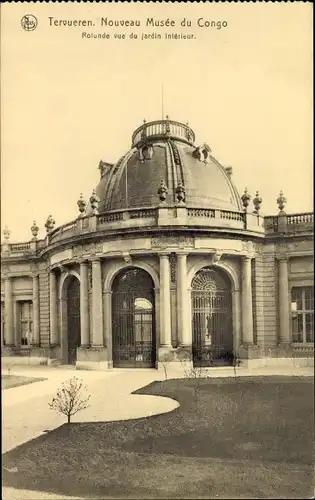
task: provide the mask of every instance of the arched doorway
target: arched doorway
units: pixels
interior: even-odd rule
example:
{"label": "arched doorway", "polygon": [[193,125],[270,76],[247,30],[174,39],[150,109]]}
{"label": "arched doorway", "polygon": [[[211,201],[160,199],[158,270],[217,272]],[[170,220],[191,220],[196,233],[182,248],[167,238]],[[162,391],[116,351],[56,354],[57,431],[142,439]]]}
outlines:
{"label": "arched doorway", "polygon": [[74,276],[69,276],[66,283],[67,289],[66,293],[67,303],[67,363],[75,365],[77,356],[77,349],[81,344],[81,336],[80,313],[80,283],[78,279]]}
{"label": "arched doorway", "polygon": [[117,275],[113,283],[112,290],[112,323],[113,345],[113,367],[155,367],[156,355],[155,316],[154,304],[155,300],[154,293],[154,285],[151,277],[145,270],[137,268],[128,268]]}
{"label": "arched doorway", "polygon": [[196,274],[192,281],[192,290],[191,294],[192,306],[193,355],[194,366],[214,366],[227,364],[231,364],[233,357],[233,339],[232,308],[231,285],[229,278],[225,273],[218,269],[210,267],[205,267]]}

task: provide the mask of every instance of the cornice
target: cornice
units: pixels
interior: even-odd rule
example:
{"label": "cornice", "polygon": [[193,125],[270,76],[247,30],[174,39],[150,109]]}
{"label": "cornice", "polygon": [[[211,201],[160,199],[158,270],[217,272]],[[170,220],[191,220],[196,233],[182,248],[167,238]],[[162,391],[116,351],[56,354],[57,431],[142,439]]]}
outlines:
{"label": "cornice", "polygon": [[214,239],[218,238],[230,239],[242,241],[251,241],[255,244],[261,244],[262,248],[268,244],[272,244],[276,246],[285,242],[304,241],[313,241],[313,234],[275,235],[264,235],[245,230],[216,228],[177,226],[168,226],[158,227],[135,228],[125,228],[108,231],[104,230],[74,235],[59,241],[54,242],[46,247],[39,250],[36,255],[2,255],[1,259],[3,263],[14,264],[47,262],[50,256],[57,252],[65,250],[72,247],[77,248],[81,246],[90,244],[95,247],[100,243],[105,243],[108,241],[116,241],[120,239],[156,238],[172,236],[194,237],[210,237]]}
{"label": "cornice", "polygon": [[149,237],[159,237],[164,234],[167,235],[173,233],[192,236],[201,234],[208,238],[211,233],[212,239],[216,237],[220,238],[224,237],[228,239],[231,238],[241,240],[250,238],[251,240],[264,243],[265,236],[259,233],[243,230],[224,228],[186,227],[188,226],[168,226],[158,227],[154,227],[122,228],[109,231],[97,231],[84,234],[73,235],[62,240],[54,242],[41,250],[39,256],[43,258],[45,255],[50,256],[52,252],[58,251],[68,248],[72,246],[98,242],[111,240],[111,241],[122,238],[126,239],[133,236],[140,238]]}

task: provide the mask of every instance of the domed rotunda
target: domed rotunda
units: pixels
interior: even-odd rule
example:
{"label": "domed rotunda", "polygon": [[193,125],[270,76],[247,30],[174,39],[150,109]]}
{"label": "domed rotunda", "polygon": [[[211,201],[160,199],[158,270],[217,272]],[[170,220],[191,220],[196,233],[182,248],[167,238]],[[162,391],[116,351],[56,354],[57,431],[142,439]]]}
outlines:
{"label": "domed rotunda", "polygon": [[298,362],[302,366],[309,364],[313,354],[313,270],[312,266],[313,214],[285,214],[285,196],[281,192],[277,200],[279,211],[277,215],[263,216],[260,211],[262,200],[257,190],[253,200],[246,189],[240,197],[232,179],[232,169],[219,164],[206,142],[196,142],[193,130],[188,125],[167,119],[142,124],[132,135],[131,149],[114,164],[99,161],[100,180],[87,201],[81,196],[78,201],[78,218],[56,228],[52,214],[46,219],[46,238],[39,239],[36,221],[31,228],[32,240],[21,243],[10,243],[10,231],[5,228],[1,252],[2,266],[1,270],[2,354],[4,360],[16,357],[18,363],[74,364],[79,369],[108,369],[117,367],[158,368],[167,361],[174,368],[180,367],[182,358],[196,367],[212,367],[240,362],[247,366]]}
{"label": "domed rotunda", "polygon": [[[126,208],[157,207],[157,187],[160,183],[167,188],[165,202],[169,205],[175,205],[180,201],[185,201],[186,206],[229,210],[238,211],[242,210],[242,202],[228,172],[211,155],[211,149],[206,143],[197,147],[194,145],[195,137],[194,132],[186,125],[171,121],[160,121],[144,124],[135,131],[132,138],[132,148],[114,165],[100,162],[101,179],[96,189],[96,195],[100,198],[99,207],[100,212],[115,210]],[[184,186],[183,198],[179,195],[180,191],[180,186]]]}

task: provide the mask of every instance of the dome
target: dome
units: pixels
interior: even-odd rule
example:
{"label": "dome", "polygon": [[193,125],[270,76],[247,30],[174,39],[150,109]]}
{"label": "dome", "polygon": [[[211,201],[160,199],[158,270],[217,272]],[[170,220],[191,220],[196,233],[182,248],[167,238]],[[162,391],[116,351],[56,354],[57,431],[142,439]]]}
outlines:
{"label": "dome", "polygon": [[209,208],[238,211],[242,209],[241,199],[231,179],[231,169],[225,168],[212,156],[210,147],[205,143],[195,146],[195,132],[187,125],[167,119],[148,123],[144,122],[134,133],[132,137],[132,148],[115,164],[100,162],[101,179],[96,188],[96,193],[100,200],[98,209],[99,213],[126,208],[155,207],[161,202],[157,193],[162,180],[168,188],[166,203],[170,206],[177,204],[176,189],[180,183],[185,187],[185,203],[187,207],[202,208]]}

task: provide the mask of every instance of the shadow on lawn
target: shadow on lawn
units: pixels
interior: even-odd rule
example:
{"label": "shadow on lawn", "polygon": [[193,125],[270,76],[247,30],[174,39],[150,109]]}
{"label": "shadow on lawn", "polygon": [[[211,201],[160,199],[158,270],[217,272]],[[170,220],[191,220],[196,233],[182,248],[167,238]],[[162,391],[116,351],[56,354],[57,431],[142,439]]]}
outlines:
{"label": "shadow on lawn", "polygon": [[[135,392],[137,394],[151,394],[170,397],[179,401],[180,407],[169,413],[135,420],[112,422],[99,422],[65,425],[14,449],[3,456],[3,486],[85,497],[152,498],[219,498],[274,498],[302,498],[308,496],[312,479],[313,449],[313,383],[312,379],[274,378],[251,378],[237,379],[208,379],[201,385],[197,412],[192,402],[193,392],[193,380],[169,380],[165,382],[155,382]],[[220,478],[225,477],[224,483]]]}

